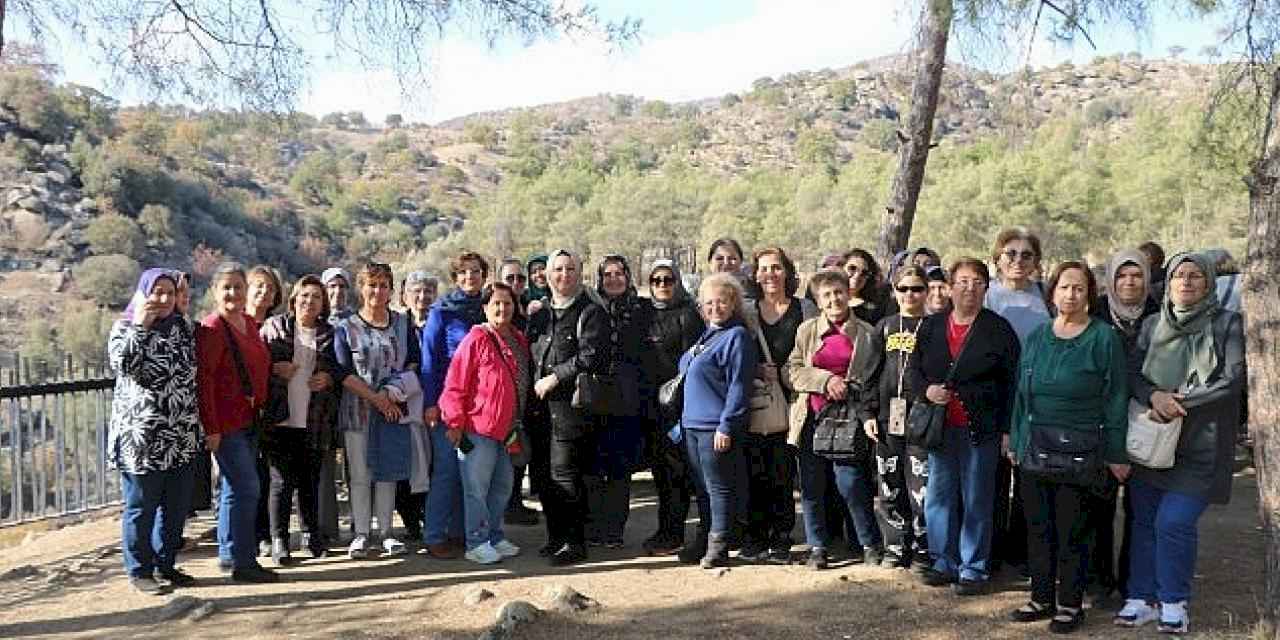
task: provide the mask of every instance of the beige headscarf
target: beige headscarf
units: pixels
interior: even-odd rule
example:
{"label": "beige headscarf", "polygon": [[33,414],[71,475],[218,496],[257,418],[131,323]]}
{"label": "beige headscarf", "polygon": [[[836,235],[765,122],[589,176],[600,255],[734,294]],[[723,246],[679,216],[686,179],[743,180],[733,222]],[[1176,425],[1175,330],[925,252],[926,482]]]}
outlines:
{"label": "beige headscarf", "polygon": [[[1119,321],[1133,322],[1141,317],[1144,311],[1146,303],[1146,296],[1150,296],[1151,288],[1151,279],[1150,266],[1144,255],[1136,249],[1125,249],[1116,253],[1107,261],[1105,273],[1108,293],[1107,302],[1114,320]],[[1115,294],[1115,282],[1120,269],[1129,263],[1139,267],[1142,273],[1145,294],[1143,299],[1132,305],[1122,303]]]}

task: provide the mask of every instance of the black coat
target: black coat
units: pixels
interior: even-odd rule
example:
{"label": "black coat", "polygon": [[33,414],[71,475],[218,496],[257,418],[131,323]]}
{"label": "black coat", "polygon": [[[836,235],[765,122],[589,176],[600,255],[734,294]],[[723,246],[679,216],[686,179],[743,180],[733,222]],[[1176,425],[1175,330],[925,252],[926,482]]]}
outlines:
{"label": "black coat", "polygon": [[652,319],[648,327],[646,342],[646,348],[651,353],[647,363],[649,368],[647,376],[657,387],[677,376],[680,357],[695,344],[705,329],[705,323],[692,299],[686,299],[680,304],[660,309],[656,308],[652,309]]}
{"label": "black coat", "polygon": [[595,417],[587,415],[570,405],[579,373],[607,373],[609,359],[610,325],[608,314],[583,291],[566,309],[554,310],[549,303],[529,318],[527,335],[531,345],[534,381],[552,373],[556,375],[559,383],[544,399],[552,430],[558,437],[571,438],[580,436]]}
{"label": "black coat", "polygon": [[[318,450],[327,450],[333,447],[338,405],[341,397],[342,382],[350,372],[342,368],[337,361],[334,349],[334,327],[326,322],[320,322],[315,326],[317,349],[315,373],[328,373],[333,383],[324,391],[312,392],[308,406],[307,426],[311,445]],[[294,342],[297,323],[292,315],[278,315],[267,319],[259,332],[266,343],[273,364],[279,362],[292,362],[294,354]],[[288,418],[288,380],[272,374],[268,382],[268,401],[263,411],[264,418],[272,425]],[[270,440],[270,430],[277,427],[270,426],[263,438]]]}
{"label": "black coat", "polygon": [[[968,342],[958,362],[951,386],[958,395],[970,419],[970,432],[976,438],[984,434],[1008,433],[1020,350],[1017,334],[1007,320],[990,310],[982,309],[969,329]],[[924,392],[930,384],[943,384],[953,364],[947,338],[948,312],[926,316],[917,334],[916,357],[912,359],[908,375],[915,402],[928,402]]]}
{"label": "black coat", "polygon": [[1116,329],[1117,333],[1121,336],[1125,349],[1126,355],[1132,354],[1137,343],[1139,334],[1146,319],[1159,311],[1159,303],[1150,297],[1146,299],[1141,317],[1133,322],[1122,321],[1118,322],[1112,316],[1110,309],[1109,297],[1104,295],[1100,297],[1097,307],[1091,312],[1092,316]]}

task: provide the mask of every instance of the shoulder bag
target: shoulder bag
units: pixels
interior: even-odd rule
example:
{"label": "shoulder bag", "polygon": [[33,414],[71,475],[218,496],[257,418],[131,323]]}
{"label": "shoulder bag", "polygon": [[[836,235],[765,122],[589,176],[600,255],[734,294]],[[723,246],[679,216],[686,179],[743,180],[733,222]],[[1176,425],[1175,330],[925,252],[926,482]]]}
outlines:
{"label": "shoulder bag", "polygon": [[484,331],[497,351],[498,357],[503,363],[510,376],[515,389],[516,397],[515,419],[512,428],[503,443],[509,453],[513,466],[519,467],[528,465],[531,459],[531,442],[525,430],[523,422],[523,412],[525,401],[520,395],[520,387],[517,370],[503,356],[502,343],[493,331],[486,327]]}
{"label": "shoulder bag", "polygon": [[1101,425],[1086,429],[1036,423],[1033,402],[1033,370],[1028,368],[1025,375],[1025,385],[1019,385],[1019,393],[1024,393],[1027,410],[1026,415],[1028,437],[1025,449],[1017,463],[1022,472],[1058,483],[1093,488],[1106,486],[1108,476],[1103,457],[1103,433]]}
{"label": "shoulder bag", "polygon": [[[871,449],[869,440],[858,420],[856,409],[861,400],[862,388],[861,382],[852,378],[853,365],[857,353],[851,355],[845,378],[847,385],[846,400],[839,402],[833,401],[827,402],[815,417],[811,441],[812,453],[828,460],[844,462],[862,462],[869,459]],[[802,398],[800,402],[807,402],[807,398]]]}
{"label": "shoulder bag", "polygon": [[[789,423],[789,411],[787,399],[779,381],[776,377],[771,381],[758,378],[753,380],[753,387],[749,409],[749,431],[753,433],[768,434],[786,431]],[[764,362],[777,374],[777,367],[772,358],[770,350],[761,328],[757,322],[755,333],[761,348]]]}
{"label": "shoulder bag", "polygon": [[[907,416],[906,435],[908,444],[928,450],[938,450],[943,443],[947,405],[939,405],[927,399],[913,403]],[[942,385],[948,388],[953,383],[958,364],[964,355],[973,333],[978,328],[978,319],[975,318],[956,356],[953,360]]]}
{"label": "shoulder bag", "polygon": [[1182,418],[1177,418],[1167,423],[1161,423],[1152,419],[1148,408],[1135,400],[1131,399],[1129,405],[1126,450],[1131,461],[1135,463],[1151,469],[1168,469],[1174,465],[1182,426]]}
{"label": "shoulder bag", "polygon": [[[672,415],[680,415],[683,410],[683,383],[687,368],[681,371],[673,378],[664,383],[659,387],[657,400],[662,409]],[[705,343],[700,340],[689,349],[691,354],[690,367],[692,363],[692,359],[709,349],[714,342]],[[719,340],[724,331],[715,335],[715,340]]]}
{"label": "shoulder bag", "polygon": [[[219,318],[219,323],[223,328],[225,337],[235,365],[241,388],[241,392],[253,411],[253,418],[249,426],[250,432],[255,435],[261,435],[265,423],[272,424],[269,420],[265,420],[261,407],[257,406],[250,375],[245,364],[244,358],[231,328],[225,318]],[[276,422],[287,418],[287,402],[285,406],[286,415]]]}

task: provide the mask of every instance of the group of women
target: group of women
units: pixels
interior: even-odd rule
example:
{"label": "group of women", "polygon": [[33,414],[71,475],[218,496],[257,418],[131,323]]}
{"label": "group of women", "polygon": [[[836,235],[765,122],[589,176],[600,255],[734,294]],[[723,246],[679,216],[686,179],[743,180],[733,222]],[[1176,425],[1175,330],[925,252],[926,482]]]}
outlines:
{"label": "group of women", "polygon": [[[492,564],[522,551],[504,535],[504,522],[530,523],[519,489],[526,469],[546,523],[546,544],[538,551],[556,566],[583,562],[590,546],[623,547],[633,472],[649,467],[658,493],[657,526],[642,550],[710,568],[728,564],[732,549],[740,562],[791,562],[798,487],[808,567],[827,568],[842,538],[851,560],[915,569],[928,586],[952,585],[958,595],[983,594],[1001,563],[1024,565],[1031,578],[1031,599],[1010,617],[1067,633],[1081,626],[1086,587],[1125,594],[1115,623],[1185,633],[1199,517],[1208,504],[1227,500],[1244,377],[1242,319],[1219,303],[1212,260],[1184,252],[1159,265],[1139,251],[1121,251],[1108,262],[1102,284],[1082,261],[1062,261],[1045,275],[1037,236],[1015,228],[998,234],[990,261],[960,257],[944,270],[936,253],[923,248],[899,254],[885,271],[862,249],[824,258],[802,292],[800,273],[783,248],[763,247],[748,256],[732,238],[714,242],[695,295],[674,262],[656,259],[644,273],[649,295],[641,296],[628,259],[606,254],[596,266],[594,289],[584,286],[581,259],[569,251],[501,263],[494,278],[484,257],[467,251],[450,261],[454,289],[436,301],[436,281],[417,271],[401,281],[403,313],[390,308],[395,283],[389,266],[370,262],[351,279],[338,268],[297,280],[280,315],[269,316],[283,289],[270,271],[223,265],[211,277],[214,311],[196,325],[187,320],[190,280],[168,270],[148,270],[108,342],[118,380],[110,448],[125,485],[124,560],[134,586],[152,594],[193,582],[174,565],[197,465],[205,449],[214,453],[221,477],[218,529],[220,565],[236,580],[266,583],[279,577],[257,563],[260,542],[279,564],[289,564],[288,524],[294,490],[309,551],[323,557],[337,537],[333,449],[342,447],[354,528],[350,557],[406,552],[392,525],[393,507],[429,556]],[[1125,433],[1135,411],[1156,424],[1181,422],[1175,461],[1158,469],[1130,462]],[[844,422],[853,425],[838,456],[819,435]],[[1121,502],[1126,520],[1116,568],[1112,521]],[[684,523],[695,499],[700,518],[691,538]],[[1168,274],[1161,299],[1154,298],[1154,269]],[[357,310],[345,312],[350,285],[360,296]]]}

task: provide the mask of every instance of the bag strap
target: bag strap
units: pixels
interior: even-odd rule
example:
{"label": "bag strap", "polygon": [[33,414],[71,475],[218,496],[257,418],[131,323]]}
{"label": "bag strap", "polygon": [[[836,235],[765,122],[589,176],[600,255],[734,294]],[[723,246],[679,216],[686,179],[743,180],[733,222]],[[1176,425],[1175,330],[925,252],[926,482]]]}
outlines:
{"label": "bag strap", "polygon": [[[525,409],[525,399],[520,393],[520,384],[517,372],[511,363],[506,360],[502,346],[502,342],[497,335],[495,331],[485,325],[483,330],[490,340],[498,353],[499,359],[503,361],[504,365],[510,376],[517,395],[517,411],[522,414]],[[514,353],[512,357],[516,357]]]}
{"label": "bag strap", "polygon": [[[902,398],[906,367],[909,357],[905,350],[901,350],[899,373],[896,394],[896,398]],[[912,340],[913,338],[912,348],[914,352],[918,332],[923,323],[922,317],[912,332]],[[899,324],[900,334],[905,333],[905,328],[903,316],[899,315],[900,322]]]}
{"label": "bag strap", "polygon": [[[982,315],[981,310],[970,325],[958,353],[953,359],[951,366],[943,382],[943,386],[947,386],[954,382],[955,374],[959,364],[966,352],[972,336],[978,324],[979,319]],[[945,320],[947,324],[951,324],[951,317],[948,313]]]}
{"label": "bag strap", "polygon": [[253,394],[251,380],[242,354],[229,324],[225,319],[220,317],[219,322],[223,328],[227,343],[236,367],[242,393],[249,402],[251,407],[255,404],[255,399]]}

